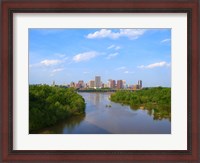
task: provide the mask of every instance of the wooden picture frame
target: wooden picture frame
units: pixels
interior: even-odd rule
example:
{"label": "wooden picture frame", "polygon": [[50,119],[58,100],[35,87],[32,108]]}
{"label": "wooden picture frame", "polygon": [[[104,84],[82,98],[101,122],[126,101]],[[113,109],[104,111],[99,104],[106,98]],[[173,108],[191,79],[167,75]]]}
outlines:
{"label": "wooden picture frame", "polygon": [[[41,1],[30,1],[26,0],[22,1],[7,0],[9,1],[2,1],[1,7],[2,11],[1,20],[1,70],[1,87],[0,91],[1,99],[1,142],[2,160],[3,162],[14,161],[81,161],[131,161],[169,161],[196,162],[200,161],[199,154],[199,110],[199,60],[199,17],[199,0],[150,0],[152,1],[145,0],[139,1],[135,0],[131,1],[123,1],[119,0],[115,1],[82,0],[74,1],[76,0],[56,1],[47,0]],[[187,51],[188,61],[188,67],[187,72],[188,76],[187,101],[188,99],[187,114],[188,118],[187,125],[187,150],[113,150],[50,150],[13,150],[13,82],[13,55],[13,13],[159,13],[187,13],[188,19],[187,25],[188,35],[187,39],[188,47]]]}

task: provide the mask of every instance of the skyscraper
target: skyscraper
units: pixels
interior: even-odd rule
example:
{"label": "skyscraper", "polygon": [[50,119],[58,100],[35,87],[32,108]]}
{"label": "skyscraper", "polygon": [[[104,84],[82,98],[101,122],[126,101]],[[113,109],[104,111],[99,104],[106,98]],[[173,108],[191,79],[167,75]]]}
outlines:
{"label": "skyscraper", "polygon": [[101,77],[99,76],[95,76],[95,80],[94,87],[97,88],[101,88]]}
{"label": "skyscraper", "polygon": [[140,90],[142,87],[142,80],[138,80],[138,85]]}
{"label": "skyscraper", "polygon": [[108,85],[107,83],[108,88],[111,88],[111,85],[112,79],[109,79],[108,81]]}
{"label": "skyscraper", "polygon": [[55,82],[54,80],[52,86],[55,86]]}
{"label": "skyscraper", "polygon": [[127,85],[125,80],[122,80],[123,84],[123,88],[126,89],[127,89]]}
{"label": "skyscraper", "polygon": [[71,82],[70,85],[70,87],[75,87],[75,83],[73,82]]}
{"label": "skyscraper", "polygon": [[84,81],[83,80],[79,80],[78,82],[79,88],[84,88]]}
{"label": "skyscraper", "polygon": [[89,87],[92,88],[94,88],[94,84],[96,82],[93,80],[92,79],[89,83]]}
{"label": "skyscraper", "polygon": [[133,86],[133,90],[137,90],[140,89],[138,84],[134,84]]}
{"label": "skyscraper", "polygon": [[111,80],[110,87],[111,88],[115,88],[116,83],[115,80]]}
{"label": "skyscraper", "polygon": [[123,87],[123,81],[121,80],[117,80],[117,89],[122,89]]}

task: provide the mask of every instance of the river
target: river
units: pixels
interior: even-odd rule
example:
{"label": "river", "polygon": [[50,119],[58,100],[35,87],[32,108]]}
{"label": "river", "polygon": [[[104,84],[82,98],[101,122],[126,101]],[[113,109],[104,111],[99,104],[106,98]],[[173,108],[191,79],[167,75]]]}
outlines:
{"label": "river", "polygon": [[37,132],[41,134],[171,134],[171,123],[169,119],[159,118],[161,119],[155,119],[152,112],[150,112],[146,109],[143,108],[139,109],[132,109],[128,106],[112,102],[108,99],[111,93],[87,93],[81,92],[83,93],[78,93],[85,99],[86,105],[85,116],[79,116],[71,118],[63,122],[51,127],[43,129]]}

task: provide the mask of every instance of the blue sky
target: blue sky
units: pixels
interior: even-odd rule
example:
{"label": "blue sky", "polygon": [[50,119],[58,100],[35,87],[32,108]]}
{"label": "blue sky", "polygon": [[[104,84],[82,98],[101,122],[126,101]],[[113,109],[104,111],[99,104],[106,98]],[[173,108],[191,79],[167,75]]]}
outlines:
{"label": "blue sky", "polygon": [[29,29],[29,84],[50,84],[54,81],[58,84],[69,84],[71,81],[78,82],[78,80],[83,80],[86,82],[93,80],[95,76],[99,75],[104,83],[106,83],[108,79],[119,80],[126,80],[127,84],[136,84],[138,80],[143,80],[143,87],[156,86],[164,86],[171,87],[171,29]]}

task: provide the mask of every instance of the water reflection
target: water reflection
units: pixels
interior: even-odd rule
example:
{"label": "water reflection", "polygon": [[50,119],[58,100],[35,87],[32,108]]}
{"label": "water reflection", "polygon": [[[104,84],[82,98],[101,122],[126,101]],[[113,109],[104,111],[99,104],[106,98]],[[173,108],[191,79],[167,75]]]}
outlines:
{"label": "water reflection", "polygon": [[67,133],[71,133],[74,129],[75,128],[80,125],[81,122],[85,119],[85,115],[80,115],[82,116],[76,116],[68,119],[62,122],[61,122],[54,126],[50,127],[48,127],[44,129],[34,132],[32,133],[34,134],[38,133],[43,134],[52,134]]}
{"label": "water reflection", "polygon": [[65,121],[64,125],[61,130],[61,132],[64,127],[66,129],[67,127],[68,131],[65,131],[71,133],[75,127],[80,125],[81,122],[85,119],[85,115],[84,115],[82,116],[73,117],[69,119],[66,121]]}
{"label": "water reflection", "polygon": [[170,134],[171,132],[171,121],[170,123],[171,117],[170,108],[164,108],[166,107],[161,108],[157,107],[153,107],[129,106],[113,102],[109,100],[110,94],[112,93],[80,93],[85,100],[86,104],[85,116],[79,116],[71,118],[55,126],[47,128],[36,133],[47,134]]}
{"label": "water reflection", "polygon": [[85,98],[89,98],[87,99],[95,105],[99,105],[97,104],[101,103],[101,94],[99,93],[89,93],[89,95]]}

